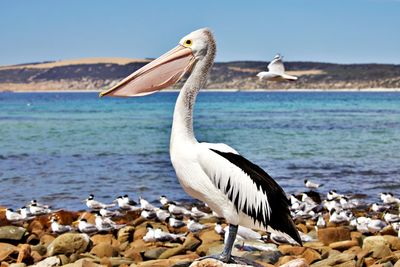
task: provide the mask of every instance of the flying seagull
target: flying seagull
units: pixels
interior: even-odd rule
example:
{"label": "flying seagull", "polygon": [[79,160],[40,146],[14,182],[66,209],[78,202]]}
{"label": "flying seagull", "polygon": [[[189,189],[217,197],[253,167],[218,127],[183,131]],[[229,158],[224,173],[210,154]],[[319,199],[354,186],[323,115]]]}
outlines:
{"label": "flying seagull", "polygon": [[174,84],[186,73],[191,72],[179,94],[176,103],[173,118],[170,145],[170,157],[179,181],[185,191],[191,196],[204,202],[221,217],[225,218],[229,225],[229,234],[222,253],[215,257],[224,262],[247,263],[243,259],[231,256],[232,248],[238,229],[239,225],[251,228],[278,232],[294,239],[300,245],[301,239],[290,215],[288,200],[284,191],[265,171],[242,156],[234,149],[225,144],[201,143],[196,140],[193,128],[193,110],[197,94],[205,84],[214,61],[216,50],[216,44],[210,29],[201,29],[191,33],[183,38],[175,48],[131,74],[109,90],[101,93],[100,96],[130,97],[148,95]]}
{"label": "flying seagull", "polygon": [[268,71],[259,72],[257,75],[261,81],[292,81],[297,80],[297,77],[290,75],[286,74],[282,59],[283,57],[279,54],[277,54],[267,67]]}

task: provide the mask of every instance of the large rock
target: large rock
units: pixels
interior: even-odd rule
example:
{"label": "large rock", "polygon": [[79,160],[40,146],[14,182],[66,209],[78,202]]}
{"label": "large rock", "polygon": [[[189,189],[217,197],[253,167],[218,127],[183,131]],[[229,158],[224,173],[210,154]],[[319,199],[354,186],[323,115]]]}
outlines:
{"label": "large rock", "polygon": [[194,251],[201,243],[202,242],[191,233],[187,236],[187,237],[185,241],[182,245],[180,245],[177,247],[169,249],[162,253],[159,257],[159,259],[166,259],[176,255],[184,253],[187,251]]}
{"label": "large rock", "polygon": [[66,233],[59,236],[49,245],[48,250],[48,254],[51,256],[58,254],[62,254],[69,255],[76,253],[81,253],[85,252],[88,248],[90,241],[90,240],[89,236],[85,234],[71,233]]}
{"label": "large rock", "polygon": [[100,243],[106,243],[112,245],[114,240],[115,240],[113,235],[111,234],[96,234],[90,237],[90,238],[93,243],[94,246]]}
{"label": "large rock", "polygon": [[348,228],[342,227],[328,227],[330,228],[320,229],[318,231],[318,239],[326,245],[330,245],[329,244],[334,242],[346,240],[350,240],[351,236],[350,235],[350,231]]}
{"label": "large rock", "polygon": [[31,246],[28,244],[24,244],[20,247],[18,256],[17,261],[17,263],[21,263],[23,262],[28,263],[32,263],[33,261],[31,257]]}
{"label": "large rock", "polygon": [[245,267],[249,265],[230,264],[227,264],[217,260],[213,259],[203,259],[205,260],[195,261],[188,267]]}
{"label": "large rock", "polygon": [[284,255],[301,255],[306,249],[305,247],[295,246],[290,245],[286,244],[279,246],[279,251]]}
{"label": "large rock", "polygon": [[26,232],[26,229],[22,227],[12,226],[4,226],[0,227],[0,240],[11,240],[20,241],[24,236]]}
{"label": "large rock", "polygon": [[310,265],[303,259],[297,259],[290,261],[280,266],[283,267],[307,267]]}
{"label": "large rock", "polygon": [[73,263],[70,263],[63,266],[64,267],[105,267],[102,265],[98,264],[87,258],[83,258],[78,260]]}
{"label": "large rock", "polygon": [[144,258],[152,260],[157,259],[159,258],[161,254],[165,252],[167,249],[168,248],[160,247],[157,247],[153,248],[146,250],[143,256],[144,256]]}
{"label": "large rock", "polygon": [[329,245],[330,248],[335,249],[341,251],[346,250],[352,247],[358,246],[358,242],[355,240],[344,240],[346,241],[342,241],[334,242],[330,244]]}
{"label": "large rock", "polygon": [[94,246],[90,252],[90,253],[95,255],[100,258],[107,257],[114,257],[118,256],[119,252],[117,249],[110,244],[106,243],[100,243],[95,246]]}
{"label": "large rock", "polygon": [[309,248],[307,248],[302,255],[302,258],[304,258],[307,264],[310,264],[316,261],[321,260],[321,256],[316,250]]}
{"label": "large rock", "polygon": [[383,237],[393,251],[400,250],[400,238],[399,238],[395,236],[388,235],[384,235]]}
{"label": "large rock", "polygon": [[61,264],[61,260],[56,256],[52,256],[54,257],[49,257],[39,262],[34,266],[36,267],[48,267],[59,266]]}
{"label": "large rock", "polygon": [[133,239],[133,234],[135,230],[135,227],[131,226],[125,226],[119,230],[117,235],[117,239],[119,242],[121,244],[128,241],[129,242],[131,242]]}
{"label": "large rock", "polygon": [[0,243],[0,262],[4,261],[12,254],[18,252],[18,248],[17,247],[7,243]]}
{"label": "large rock", "polygon": [[261,251],[244,253],[242,257],[250,260],[260,262],[274,264],[277,262],[282,255],[280,251],[278,250],[276,251]]}
{"label": "large rock", "polygon": [[363,250],[367,251],[371,253],[373,258],[382,258],[390,256],[392,253],[390,249],[390,244],[385,237],[381,236],[372,236],[365,238],[363,242]]}
{"label": "large rock", "polygon": [[339,253],[334,255],[333,255],[328,258],[324,260],[318,261],[312,264],[311,267],[318,267],[335,266],[346,262],[351,261],[355,258],[355,255],[354,254],[344,253]]}

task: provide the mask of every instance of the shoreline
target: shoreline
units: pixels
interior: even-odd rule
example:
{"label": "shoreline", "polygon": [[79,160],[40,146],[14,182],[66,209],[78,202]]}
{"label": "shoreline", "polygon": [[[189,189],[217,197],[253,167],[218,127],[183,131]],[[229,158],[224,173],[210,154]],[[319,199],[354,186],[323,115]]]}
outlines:
{"label": "shoreline", "polygon": [[[300,89],[217,89],[211,88],[213,89],[202,89],[201,92],[263,92],[267,93],[276,92],[400,92],[400,88],[365,88],[361,89],[357,88],[347,89],[349,88],[343,89],[308,89],[304,88]],[[10,90],[0,91],[0,95],[2,93],[99,93],[104,90],[93,90],[77,89],[75,90],[22,90],[14,91]],[[179,92],[181,89],[166,89],[159,92]]]}

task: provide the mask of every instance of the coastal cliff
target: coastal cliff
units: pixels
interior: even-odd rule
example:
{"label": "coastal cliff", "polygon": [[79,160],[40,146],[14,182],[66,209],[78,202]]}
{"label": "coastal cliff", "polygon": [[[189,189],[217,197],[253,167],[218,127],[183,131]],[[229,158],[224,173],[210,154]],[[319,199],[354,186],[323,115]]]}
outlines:
{"label": "coastal cliff", "polygon": [[[358,89],[381,88],[400,88],[400,65],[384,64],[340,64],[309,62],[285,62],[287,73],[299,77],[298,81],[282,83],[259,81],[255,74],[266,69],[268,62],[260,61],[236,61],[234,62],[218,62],[214,64],[206,88],[221,89],[330,89]],[[0,67],[0,91],[37,91],[60,90],[101,90],[109,87],[139,68],[148,63],[152,59],[121,59],[107,58],[105,59],[85,59],[36,63]],[[174,87],[179,88],[182,82]]]}

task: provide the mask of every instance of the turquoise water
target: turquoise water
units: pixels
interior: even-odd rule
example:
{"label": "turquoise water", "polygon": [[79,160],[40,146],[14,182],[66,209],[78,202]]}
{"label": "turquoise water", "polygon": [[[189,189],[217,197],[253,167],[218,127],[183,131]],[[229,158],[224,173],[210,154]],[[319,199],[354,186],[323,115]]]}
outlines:
{"label": "turquoise water", "polygon": [[[111,202],[117,195],[128,194],[134,198],[141,196],[154,201],[163,193],[176,201],[190,198],[180,188],[169,158],[168,148],[173,108],[178,93],[164,92],[141,98],[121,99],[105,98],[100,100],[95,93],[0,93],[0,177],[1,185],[0,204],[17,208],[34,198],[53,205],[58,208],[81,209],[85,208],[81,201],[91,193],[104,202]],[[400,93],[316,92],[275,92],[271,93],[255,92],[203,92],[198,96],[195,113],[195,130],[198,140],[212,142],[224,142],[237,149],[241,154],[262,167],[288,192],[299,192],[303,190],[303,179],[324,183],[322,193],[334,188],[341,192],[366,194],[371,200],[377,199],[379,191],[390,191],[400,195]]]}

